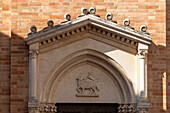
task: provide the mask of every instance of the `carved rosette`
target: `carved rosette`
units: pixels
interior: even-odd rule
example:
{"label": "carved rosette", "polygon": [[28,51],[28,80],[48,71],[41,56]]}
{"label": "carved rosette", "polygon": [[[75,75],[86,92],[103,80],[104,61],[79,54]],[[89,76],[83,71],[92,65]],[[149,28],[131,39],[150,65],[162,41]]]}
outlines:
{"label": "carved rosette", "polygon": [[137,113],[136,104],[120,104],[118,108],[118,113]]}

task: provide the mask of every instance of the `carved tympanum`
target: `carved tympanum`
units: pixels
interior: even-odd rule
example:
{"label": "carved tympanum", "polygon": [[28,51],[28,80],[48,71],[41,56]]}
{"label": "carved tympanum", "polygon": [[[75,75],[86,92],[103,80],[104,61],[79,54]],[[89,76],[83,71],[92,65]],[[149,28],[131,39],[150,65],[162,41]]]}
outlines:
{"label": "carved tympanum", "polygon": [[96,84],[97,80],[92,74],[93,73],[88,73],[87,77],[82,76],[78,78],[77,79],[77,90],[78,94],[77,92],[76,96],[81,97],[96,97],[100,96],[97,94],[99,90]]}

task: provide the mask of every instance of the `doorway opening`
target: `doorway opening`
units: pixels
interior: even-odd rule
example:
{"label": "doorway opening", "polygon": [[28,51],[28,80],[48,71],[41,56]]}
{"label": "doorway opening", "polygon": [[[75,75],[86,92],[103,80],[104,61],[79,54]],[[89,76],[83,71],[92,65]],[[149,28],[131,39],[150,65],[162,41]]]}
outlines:
{"label": "doorway opening", "polygon": [[120,105],[113,103],[56,103],[57,111],[57,113],[118,113],[118,106]]}

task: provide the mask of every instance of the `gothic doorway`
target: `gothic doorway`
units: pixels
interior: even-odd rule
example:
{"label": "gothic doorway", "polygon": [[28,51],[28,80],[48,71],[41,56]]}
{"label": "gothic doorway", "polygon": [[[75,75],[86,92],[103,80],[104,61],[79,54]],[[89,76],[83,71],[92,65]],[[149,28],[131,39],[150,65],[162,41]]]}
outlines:
{"label": "gothic doorway", "polygon": [[57,109],[57,113],[118,113],[118,104],[108,103],[56,103]]}

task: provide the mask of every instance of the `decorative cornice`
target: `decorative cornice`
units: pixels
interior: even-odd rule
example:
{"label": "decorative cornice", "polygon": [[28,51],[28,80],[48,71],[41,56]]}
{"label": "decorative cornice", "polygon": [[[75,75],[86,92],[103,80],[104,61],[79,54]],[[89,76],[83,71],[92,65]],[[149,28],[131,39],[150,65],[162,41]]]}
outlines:
{"label": "decorative cornice", "polygon": [[[76,18],[71,20],[71,15],[67,14],[65,16],[65,20],[58,25],[54,26],[52,25],[50,26],[47,21],[48,26],[46,27],[42,30],[38,32],[34,31],[36,30],[31,30],[31,33],[29,33],[28,38],[24,39],[26,40],[28,45],[35,42],[40,42],[41,47],[42,46],[52,42],[58,41],[58,40],[69,37],[71,36],[85,31],[90,32],[95,32],[103,35],[104,36],[112,37],[123,42],[136,46],[136,43],[141,42],[146,44],[150,44],[152,39],[149,36],[146,32],[147,26],[143,26],[141,32],[137,31],[132,27],[129,24],[130,24],[130,20],[126,19],[125,20],[124,22],[128,24],[125,24],[123,26],[116,23],[117,22],[112,20],[113,16],[111,13],[107,13],[106,17],[106,21],[105,19],[101,19],[96,13],[95,15],[96,10],[93,6],[88,13],[87,11],[87,8],[83,8],[82,10],[82,14],[80,15]],[[54,22],[52,21],[51,21],[52,23]],[[36,28],[35,25],[34,28]]]}
{"label": "decorative cornice", "polygon": [[119,35],[115,35],[114,33],[104,30],[101,29],[94,26],[86,25],[87,26],[78,27],[78,28],[71,31],[69,31],[65,33],[57,35],[53,37],[51,37],[41,41],[40,44],[40,46],[42,46],[50,44],[61,40],[66,39],[70,37],[83,32],[87,32],[92,33],[98,35],[104,36],[106,38],[112,38],[113,40],[120,41],[122,43],[128,44],[128,45],[136,47],[138,45],[137,42],[137,41],[124,37],[123,37]]}

